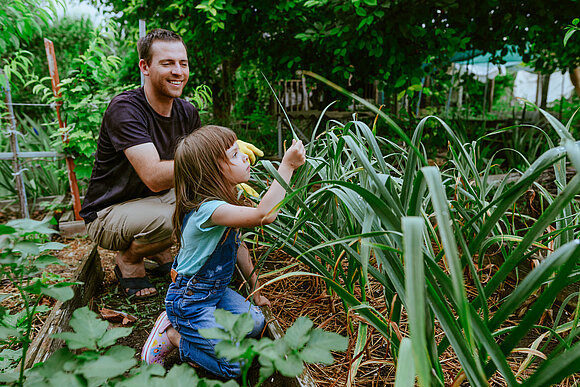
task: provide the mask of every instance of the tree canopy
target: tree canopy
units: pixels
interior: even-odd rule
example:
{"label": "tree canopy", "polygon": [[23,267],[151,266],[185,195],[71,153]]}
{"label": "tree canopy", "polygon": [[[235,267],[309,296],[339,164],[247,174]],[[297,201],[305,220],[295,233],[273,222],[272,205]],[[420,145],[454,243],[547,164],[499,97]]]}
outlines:
{"label": "tree canopy", "polygon": [[[170,3],[159,0],[137,0],[130,3],[120,0],[93,0],[98,3],[112,6],[114,11],[122,12],[121,23],[130,36],[136,36],[138,19],[146,19],[148,29],[156,27],[168,28],[182,34],[189,50],[193,82],[210,84],[214,93],[214,112],[218,117],[227,115],[233,103],[232,76],[242,63],[253,63],[272,79],[291,78],[296,70],[307,68],[345,85],[349,83],[353,87],[378,80],[386,91],[395,92],[417,82],[427,74],[446,69],[450,58],[458,51],[477,50],[492,53],[514,45],[525,59],[544,72],[577,67],[580,63],[580,45],[563,45],[564,29],[580,11],[580,2],[573,0],[485,1],[457,0],[398,0],[388,1],[366,0],[295,0],[280,2],[257,0],[206,0],[199,2],[175,0]],[[132,60],[136,62],[136,53],[132,53]]]}
{"label": "tree canopy", "polygon": [[18,50],[23,42],[27,42],[31,38],[36,35],[42,35],[42,28],[47,27],[56,13],[56,7],[63,4],[61,0],[13,0],[0,2],[0,57],[7,55],[10,50]]}

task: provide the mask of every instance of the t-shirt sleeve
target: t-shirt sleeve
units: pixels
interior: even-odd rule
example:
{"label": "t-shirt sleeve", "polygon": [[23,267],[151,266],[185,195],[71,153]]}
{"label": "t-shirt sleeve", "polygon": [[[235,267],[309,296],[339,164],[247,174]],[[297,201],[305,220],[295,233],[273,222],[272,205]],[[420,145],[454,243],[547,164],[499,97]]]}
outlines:
{"label": "t-shirt sleeve", "polygon": [[109,106],[105,115],[110,138],[115,151],[123,151],[128,148],[137,145],[152,142],[150,134],[146,126],[147,121],[143,114],[135,105],[128,101],[120,100]]}
{"label": "t-shirt sleeve", "polygon": [[195,214],[195,218],[189,221],[193,221],[196,228],[201,231],[208,231],[221,226],[215,225],[207,227],[202,227],[210,218],[215,210],[223,204],[228,204],[224,201],[218,200],[214,200],[208,202],[202,203],[198,210],[197,210]]}
{"label": "t-shirt sleeve", "polygon": [[190,102],[188,107],[190,111],[189,129],[188,133],[191,133],[201,127],[201,121],[199,113],[197,108],[195,108]]}

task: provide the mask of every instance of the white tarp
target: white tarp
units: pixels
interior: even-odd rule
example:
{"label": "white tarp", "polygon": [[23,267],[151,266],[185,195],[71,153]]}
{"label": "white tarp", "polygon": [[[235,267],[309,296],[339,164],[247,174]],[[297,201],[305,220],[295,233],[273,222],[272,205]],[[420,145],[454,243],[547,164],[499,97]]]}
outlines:
{"label": "white tarp", "polygon": [[[513,96],[523,98],[532,102],[538,104],[540,95],[536,101],[538,82],[538,74],[521,70],[517,72],[514,84]],[[568,99],[574,91],[574,87],[570,79],[569,73],[556,72],[550,75],[547,99],[547,103],[553,102],[563,97]]]}
{"label": "white tarp", "polygon": [[483,83],[487,80],[493,79],[499,75],[506,75],[506,65],[486,64],[464,64],[454,63],[455,71],[458,71],[460,76],[466,72],[474,75],[478,81]]}
{"label": "white tarp", "polygon": [[[466,64],[454,63],[454,71],[458,71],[460,75],[466,72],[473,74],[476,79],[483,83],[487,80],[491,80],[500,75],[506,75],[507,68],[516,73],[513,91],[513,96],[523,98],[537,104],[540,102],[536,100],[536,93],[538,77],[537,73],[530,72],[517,67],[522,62],[509,62],[504,65],[486,64],[481,63],[471,64]],[[574,87],[570,79],[569,73],[554,72],[550,77],[549,88],[547,98],[547,103],[551,103],[562,98],[569,98],[574,91]]]}

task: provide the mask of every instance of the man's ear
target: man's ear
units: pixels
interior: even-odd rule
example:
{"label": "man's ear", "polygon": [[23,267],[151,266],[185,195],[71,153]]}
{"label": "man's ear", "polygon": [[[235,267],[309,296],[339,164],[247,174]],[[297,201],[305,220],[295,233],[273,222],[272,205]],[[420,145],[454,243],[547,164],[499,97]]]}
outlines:
{"label": "man's ear", "polygon": [[145,60],[144,59],[140,59],[139,64],[140,71],[146,76],[150,75],[149,74],[149,66]]}

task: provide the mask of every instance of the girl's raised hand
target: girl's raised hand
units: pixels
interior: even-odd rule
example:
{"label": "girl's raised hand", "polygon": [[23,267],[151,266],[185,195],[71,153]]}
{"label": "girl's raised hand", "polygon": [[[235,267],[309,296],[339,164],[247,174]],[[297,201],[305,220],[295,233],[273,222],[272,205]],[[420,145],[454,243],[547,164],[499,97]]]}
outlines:
{"label": "girl's raised hand", "polygon": [[304,146],[301,140],[297,140],[293,139],[291,147],[287,150],[282,160],[282,164],[286,165],[294,170],[304,164],[306,158],[305,155],[305,151]]}

